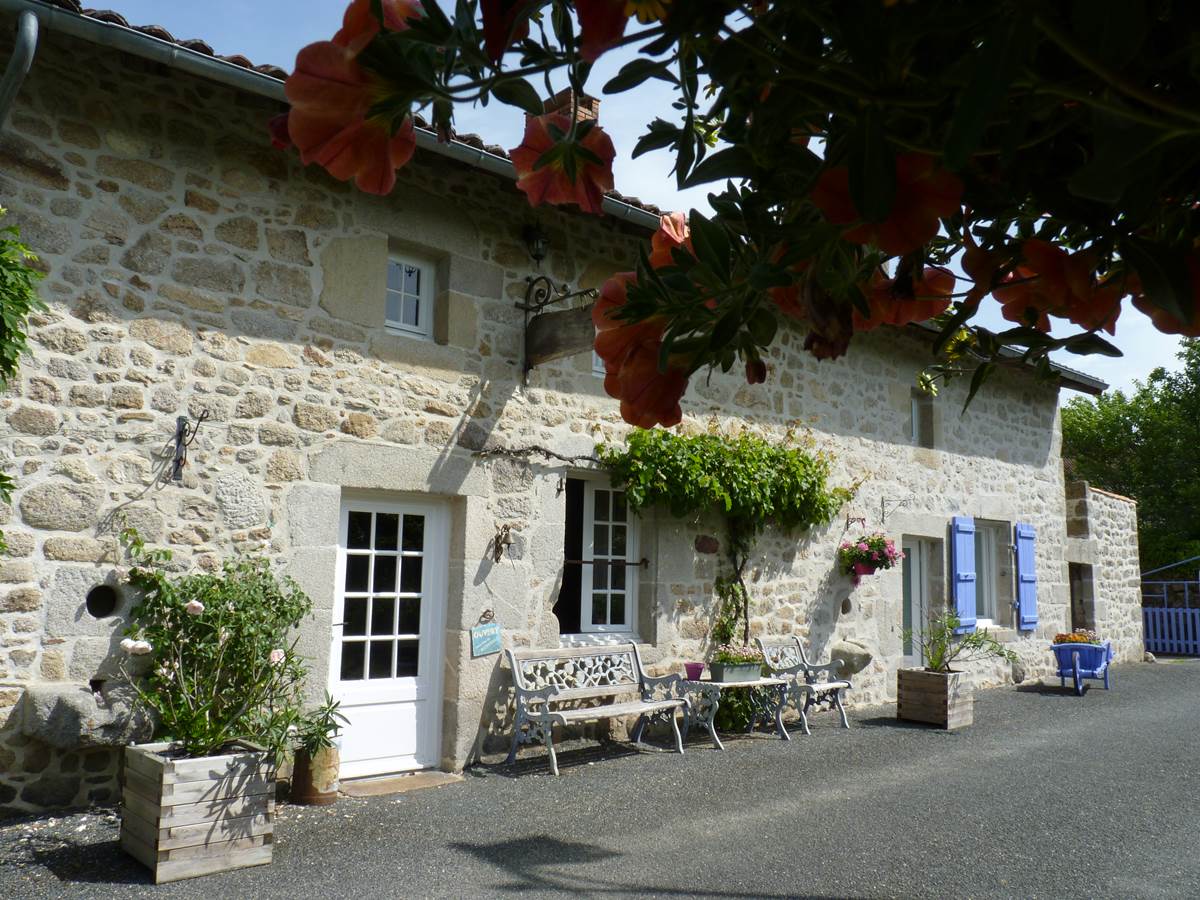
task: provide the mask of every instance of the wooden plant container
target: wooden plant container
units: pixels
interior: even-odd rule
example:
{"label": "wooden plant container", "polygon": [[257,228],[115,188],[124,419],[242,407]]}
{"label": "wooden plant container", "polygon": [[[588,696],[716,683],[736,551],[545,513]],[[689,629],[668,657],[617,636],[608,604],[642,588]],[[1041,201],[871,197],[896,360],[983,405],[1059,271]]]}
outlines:
{"label": "wooden plant container", "polygon": [[275,772],[272,754],[245,742],[227,754],[198,758],[172,757],[170,743],[156,743],[125,747],[120,847],[152,870],[156,884],[272,862],[275,797]]}
{"label": "wooden plant container", "polygon": [[974,693],[966,674],[961,672],[940,673],[927,671],[923,669],[902,669],[897,672],[898,693],[897,714],[898,719],[928,723],[949,730],[965,727],[973,722]]}

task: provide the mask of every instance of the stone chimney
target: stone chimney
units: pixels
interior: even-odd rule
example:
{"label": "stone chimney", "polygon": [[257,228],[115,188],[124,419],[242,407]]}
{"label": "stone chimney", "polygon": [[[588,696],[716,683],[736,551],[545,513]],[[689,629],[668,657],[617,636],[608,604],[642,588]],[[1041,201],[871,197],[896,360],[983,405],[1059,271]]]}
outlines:
{"label": "stone chimney", "polygon": [[[568,87],[544,102],[544,113],[561,113],[566,116],[570,116],[575,95],[572,88]],[[600,103],[599,99],[581,93],[578,97],[578,106],[576,116],[576,121],[597,120]]]}

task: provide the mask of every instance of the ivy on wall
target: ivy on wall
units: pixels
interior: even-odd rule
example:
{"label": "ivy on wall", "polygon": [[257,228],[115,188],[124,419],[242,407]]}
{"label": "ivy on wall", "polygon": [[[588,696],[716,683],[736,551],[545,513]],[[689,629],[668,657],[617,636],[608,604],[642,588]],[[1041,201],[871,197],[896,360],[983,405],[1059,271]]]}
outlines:
{"label": "ivy on wall", "polygon": [[[30,312],[47,309],[36,293],[36,283],[43,275],[31,265],[37,258],[20,240],[16,226],[0,227],[0,390],[7,389],[11,380],[17,375],[20,357],[27,349],[25,329]],[[11,476],[5,472],[0,472],[0,503],[9,504],[14,483]],[[0,533],[0,550],[4,547],[3,535]],[[0,218],[7,213],[0,207]]]}
{"label": "ivy on wall", "polygon": [[733,570],[733,580],[740,588],[743,644],[749,642],[749,592],[742,577],[758,537],[769,525],[784,531],[795,531],[829,523],[842,505],[853,497],[854,488],[828,487],[831,456],[813,448],[812,438],[789,431],[778,444],[746,432],[734,435],[721,433],[714,424],[706,433],[687,435],[659,429],[632,431],[624,447],[601,445],[597,451],[602,466],[610,472],[615,487],[624,488],[630,509],[637,510],[661,504],[674,516],[682,518],[712,512],[722,515],[727,530],[726,554]]}

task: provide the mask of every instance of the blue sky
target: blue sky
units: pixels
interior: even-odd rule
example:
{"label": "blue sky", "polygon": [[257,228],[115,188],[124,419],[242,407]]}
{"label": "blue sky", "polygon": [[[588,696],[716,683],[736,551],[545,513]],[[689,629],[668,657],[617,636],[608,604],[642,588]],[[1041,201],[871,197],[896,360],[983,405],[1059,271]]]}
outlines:
{"label": "blue sky", "polygon": [[[243,53],[256,63],[272,63],[290,70],[297,50],[309,42],[329,38],[339,27],[345,4],[339,0],[208,0],[202,3],[156,0],[110,0],[104,5],[121,13],[134,25],[161,24],[179,38],[202,38],[223,54]],[[635,91],[602,99],[601,122],[613,139],[619,155],[613,169],[617,190],[672,210],[704,205],[705,189],[677,192],[670,171],[673,160],[665,153],[650,154],[631,161],[629,154],[647,122],[654,117],[672,118],[671,92],[664,83],[651,80]],[[1134,378],[1143,378],[1156,366],[1175,368],[1179,339],[1158,333],[1146,317],[1127,305],[1120,321],[1114,342],[1126,355],[1119,359],[1062,355],[1060,362],[1103,379],[1116,388],[1129,389]],[[457,130],[482,134],[489,142],[512,148],[520,142],[523,125],[522,113],[510,107],[494,104],[485,109],[456,110]],[[591,82],[596,91],[630,57],[629,53],[604,55],[594,69]],[[980,315],[981,324],[999,328],[1006,327],[995,306]]]}

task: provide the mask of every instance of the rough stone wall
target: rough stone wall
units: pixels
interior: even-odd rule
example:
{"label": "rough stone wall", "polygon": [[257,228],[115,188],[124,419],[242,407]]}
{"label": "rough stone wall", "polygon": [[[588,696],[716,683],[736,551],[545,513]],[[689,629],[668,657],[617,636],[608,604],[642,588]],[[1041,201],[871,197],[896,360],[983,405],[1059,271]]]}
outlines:
{"label": "rough stone wall", "polygon": [[[40,773],[72,776],[72,750],[54,750],[45,766],[31,756],[26,685],[60,685],[66,698],[94,679],[113,679],[128,600],[103,620],[88,615],[83,599],[94,584],[121,580],[115,529],[127,521],[153,544],[171,547],[176,568],[211,570],[236,551],[265,552],[314,597],[314,618],[300,638],[314,665],[313,696],[327,684],[340,504],[350,490],[376,498],[439,497],[446,505],[450,531],[443,695],[443,766],[460,767],[506,725],[507,677],[497,656],[471,659],[468,629],[491,608],[510,646],[558,642],[558,624],[551,612],[560,584],[565,514],[558,462],[476,457],[478,449],[540,445],[567,455],[589,453],[597,439],[620,439],[627,431],[585,354],[536,369],[521,383],[522,297],[531,264],[520,242],[521,225],[537,220],[552,238],[545,272],[571,286],[597,286],[646,235],[608,219],[529,209],[510,184],[442,159],[419,153],[390,198],[369,198],[269,148],[264,125],[272,104],[50,33],[44,42],[0,148],[0,194],[48,273],[41,290],[51,309],[35,319],[21,380],[0,402],[0,462],[17,477],[16,503],[2,513],[10,551],[0,567],[0,751],[23,755],[0,772],[0,806],[27,810],[48,804]],[[1057,394],[1021,372],[1001,372],[964,415],[965,384],[951,384],[935,404],[936,450],[913,447],[908,433],[910,385],[929,354],[924,340],[896,330],[859,337],[848,359],[821,363],[802,351],[803,332],[788,326],[773,352],[767,384],[750,388],[736,375],[697,376],[685,404],[688,427],[704,427],[708,417],[780,438],[789,428],[810,429],[816,445],[835,454],[833,484],[864,480],[856,499],[831,525],[800,535],[764,535],[753,565],[754,632],[804,634],[819,658],[842,636],[864,642],[877,654],[849,699],[862,704],[892,697],[900,652],[901,570],[878,574],[854,590],[835,570],[835,549],[851,517],[865,517],[868,528],[945,540],[950,516],[964,514],[1037,526],[1041,622],[1035,635],[1007,634],[1031,673],[1049,671],[1044,639],[1069,621]],[[661,671],[702,655],[723,537],[715,520],[680,522],[654,511],[644,516],[640,632],[648,662]],[[439,297],[432,342],[387,334],[379,286],[389,249],[423,253],[438,267]],[[179,485],[155,480],[177,415],[206,415]],[[488,550],[499,524],[509,524],[515,541],[498,564]],[[101,800],[82,784],[69,801],[63,784],[55,804]],[[1007,680],[1007,666],[982,668],[980,682]]]}
{"label": "rough stone wall", "polygon": [[1084,481],[1074,481],[1067,485],[1067,506],[1072,540],[1068,541],[1068,561],[1091,566],[1093,599],[1096,629],[1103,637],[1112,639],[1115,661],[1141,661],[1144,651],[1144,638],[1141,596],[1141,575],[1137,537],[1137,506],[1134,500],[1094,488]]}

